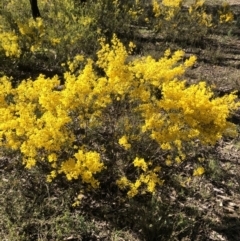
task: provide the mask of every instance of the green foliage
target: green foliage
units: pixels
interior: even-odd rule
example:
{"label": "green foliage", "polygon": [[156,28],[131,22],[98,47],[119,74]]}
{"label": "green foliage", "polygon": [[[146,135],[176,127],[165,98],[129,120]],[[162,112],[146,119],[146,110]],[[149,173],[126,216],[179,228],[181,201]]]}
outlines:
{"label": "green foliage", "polygon": [[[96,39],[98,38],[98,34],[95,21],[93,15],[93,9],[86,6],[76,6],[73,1],[63,1],[59,2],[51,1],[40,1],[39,4],[42,14],[42,19],[38,18],[35,22],[30,16],[26,9],[31,9],[25,7],[29,5],[29,1],[25,0],[19,1],[9,1],[3,8],[3,12],[2,19],[9,25],[7,25],[10,32],[18,37],[19,51],[22,53],[14,56],[20,57],[23,62],[28,60],[36,61],[37,56],[47,56],[49,61],[47,61],[48,68],[57,64],[61,64],[67,57],[71,57],[77,53],[93,51],[96,49]],[[10,44],[9,49],[14,48]],[[16,23],[13,26],[12,22]]]}
{"label": "green foliage", "polygon": [[28,0],[22,0],[18,1],[12,0],[2,5],[1,13],[0,37],[1,35],[0,49],[7,57],[11,57],[16,66],[19,63],[24,66],[29,65],[38,66],[42,69],[59,69],[62,63],[67,61],[67,59],[71,59],[77,54],[94,55],[99,47],[98,39],[102,36],[108,36],[109,40],[114,33],[126,37],[132,35],[132,31],[130,25],[137,20],[138,16],[141,12],[139,7],[134,1],[125,3],[117,1],[104,0],[100,1],[88,1],[82,5],[73,0],[57,1],[53,0],[49,1],[39,1],[39,7],[42,18],[32,19],[30,15],[30,5]]}

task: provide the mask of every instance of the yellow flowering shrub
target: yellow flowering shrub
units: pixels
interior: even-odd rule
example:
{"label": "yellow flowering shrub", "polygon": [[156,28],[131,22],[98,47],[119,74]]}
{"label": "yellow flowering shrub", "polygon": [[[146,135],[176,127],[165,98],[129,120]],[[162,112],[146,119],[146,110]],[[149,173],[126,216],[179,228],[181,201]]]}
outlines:
{"label": "yellow flowering shrub", "polygon": [[4,53],[6,57],[18,57],[20,63],[30,65],[38,61],[37,65],[41,65],[45,68],[60,68],[61,64],[69,59],[72,60],[77,53],[87,55],[94,55],[99,47],[98,38],[102,36],[106,36],[110,39],[113,33],[119,33],[129,36],[132,32],[130,27],[131,23],[135,22],[142,13],[141,7],[139,1],[128,1],[124,3],[121,1],[103,0],[99,1],[88,1],[82,5],[81,1],[69,0],[64,0],[56,3],[52,0],[48,1],[38,1],[41,18],[32,19],[29,0],[10,0],[1,5],[0,44],[0,51]]}
{"label": "yellow flowering shrub", "polygon": [[198,41],[207,34],[209,29],[215,28],[220,25],[224,23],[231,23],[233,20],[233,14],[230,9],[228,4],[224,3],[217,12],[218,18],[213,14],[209,13],[206,9],[205,0],[197,0],[190,4],[183,0],[166,0],[162,1],[152,0],[152,9],[154,18],[149,23],[154,26],[156,32],[161,34],[161,36],[168,39],[172,41],[177,40],[186,40],[193,43]]}
{"label": "yellow flowering shrub", "polygon": [[[58,77],[48,78],[42,75],[34,80],[30,79],[24,80],[15,88],[11,87],[10,79],[5,76],[0,78],[0,132],[1,148],[18,151],[26,168],[31,168],[42,163],[47,164],[51,170],[46,179],[50,182],[59,175],[64,175],[70,181],[74,179],[81,179],[83,183],[95,188],[99,186],[100,180],[105,181],[101,174],[107,172],[113,176],[120,188],[127,189],[129,197],[133,197],[139,193],[154,192],[158,186],[162,185],[161,170],[162,160],[156,157],[153,159],[144,154],[149,147],[149,142],[154,143],[151,148],[157,147],[161,150],[169,152],[167,159],[169,166],[173,162],[179,163],[188,155],[186,147],[194,147],[196,139],[203,145],[213,145],[225,135],[230,136],[236,133],[236,127],[227,120],[231,113],[239,106],[233,93],[222,97],[215,97],[210,88],[203,82],[187,87],[182,77],[186,69],[194,64],[197,59],[193,56],[183,61],[184,52],[167,50],[162,58],[156,60],[149,56],[127,61],[128,51],[115,35],[109,45],[104,39],[100,40],[101,49],[97,53],[98,59],[95,63],[92,59],[85,59],[81,56],[76,56],[74,65],[71,72],[66,71],[64,75],[65,81],[63,87],[59,89],[60,81]],[[83,69],[75,72],[77,60],[84,65]],[[118,162],[125,162],[118,171],[113,171]],[[99,74],[95,67],[102,70]]]}

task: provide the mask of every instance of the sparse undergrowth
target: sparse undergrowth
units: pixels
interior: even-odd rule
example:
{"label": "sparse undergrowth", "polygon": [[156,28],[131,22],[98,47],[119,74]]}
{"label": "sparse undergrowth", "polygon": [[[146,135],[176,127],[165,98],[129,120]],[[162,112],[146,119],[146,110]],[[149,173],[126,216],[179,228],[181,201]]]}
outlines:
{"label": "sparse undergrowth", "polygon": [[[239,237],[240,195],[239,191],[240,171],[238,158],[240,153],[239,136],[219,140],[215,145],[203,147],[196,141],[193,148],[187,149],[187,157],[181,163],[165,163],[169,151],[159,150],[157,144],[146,136],[134,146],[134,139],[129,143],[120,130],[119,134],[115,128],[126,128],[123,118],[126,114],[133,125],[139,125],[139,120],[135,120],[135,115],[130,111],[133,105],[122,101],[120,106],[118,101],[104,113],[105,121],[104,125],[98,129],[82,127],[75,130],[77,138],[75,144],[82,144],[91,146],[90,150],[104,151],[105,162],[108,167],[102,176],[97,175],[101,184],[99,190],[84,190],[81,180],[68,181],[61,174],[51,182],[46,182],[46,175],[52,170],[46,163],[40,162],[30,170],[26,170],[22,165],[22,155],[18,152],[1,151],[0,173],[1,177],[0,184],[1,195],[0,200],[0,240],[26,241],[37,240],[41,241],[50,240],[125,240],[129,241],[176,240],[212,241],[217,240],[234,241]],[[194,84],[203,79],[213,87],[216,95],[224,96],[235,90],[240,91],[237,77],[239,54],[231,52],[233,47],[238,43],[236,29],[233,25],[226,36],[226,26],[224,26],[204,40],[204,45],[198,46],[185,45],[187,54],[194,54],[198,55],[198,61],[192,69],[187,70],[185,76],[188,80],[187,84]],[[116,184],[116,175],[127,175],[133,183],[136,171],[131,163],[134,158],[129,158],[128,148],[132,148],[147,159],[155,158],[154,161],[163,164],[161,172],[161,179],[165,183],[153,194],[138,195],[133,199],[126,197],[127,190],[121,190]],[[178,42],[164,42],[162,37],[152,40],[147,29],[141,29],[143,38],[138,39],[142,54],[146,56],[150,54],[159,58],[169,45],[173,50],[179,49]],[[236,112],[229,120],[234,122],[239,130],[240,116]],[[72,61],[66,65],[76,74],[81,73],[82,66],[78,70]],[[138,159],[138,176],[144,171],[145,163]],[[75,152],[73,147],[68,153],[62,153],[61,160]],[[96,68],[98,75],[104,75],[101,69]],[[110,141],[117,134],[119,141]],[[141,57],[132,55],[128,60],[135,59]],[[107,153],[102,147],[110,148]],[[234,62],[229,61],[229,53]],[[133,138],[140,133],[132,133]],[[154,89],[154,95],[160,94]],[[111,167],[112,160],[117,160]],[[13,103],[10,95],[9,103]],[[219,68],[224,72],[218,73]],[[58,91],[62,91],[62,85]]]}

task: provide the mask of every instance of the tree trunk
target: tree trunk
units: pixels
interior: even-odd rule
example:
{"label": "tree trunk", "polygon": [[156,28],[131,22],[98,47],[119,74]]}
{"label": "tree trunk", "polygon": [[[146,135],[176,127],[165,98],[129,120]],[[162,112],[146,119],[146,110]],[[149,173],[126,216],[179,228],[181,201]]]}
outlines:
{"label": "tree trunk", "polygon": [[38,7],[37,0],[30,0],[31,7],[32,13],[33,18],[36,19],[37,17],[41,17]]}

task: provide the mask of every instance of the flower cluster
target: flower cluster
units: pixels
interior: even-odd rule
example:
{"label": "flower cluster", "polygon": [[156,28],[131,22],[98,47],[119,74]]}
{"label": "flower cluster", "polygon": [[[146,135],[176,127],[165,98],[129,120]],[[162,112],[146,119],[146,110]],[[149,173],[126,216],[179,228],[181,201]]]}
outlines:
{"label": "flower cluster", "polygon": [[234,17],[233,13],[230,10],[229,4],[225,3],[224,2],[220,10],[218,11],[219,15],[219,19],[220,23],[231,23],[233,21]]}
{"label": "flower cluster", "polygon": [[91,184],[92,188],[97,188],[99,184],[99,182],[92,176],[98,172],[102,171],[104,167],[103,163],[100,162],[100,157],[99,153],[90,151],[85,153],[81,150],[80,150],[74,155],[75,159],[71,158],[61,164],[61,169],[60,167],[59,173],[64,173],[66,176],[68,180],[77,179],[79,178],[79,175],[81,177],[83,182],[86,183]]}
{"label": "flower cluster", "polygon": [[127,193],[128,197],[131,198],[135,196],[139,193],[143,194],[147,192],[152,193],[154,193],[156,189],[157,185],[162,185],[164,181],[159,178],[159,173],[161,169],[159,166],[157,166],[151,170],[149,170],[149,166],[151,166],[153,162],[146,163],[144,159],[136,157],[133,162],[134,167],[142,171],[141,172],[140,176],[134,181],[136,182],[132,182],[125,176],[124,176],[117,180],[117,182],[116,182],[120,189],[129,189]]}
{"label": "flower cluster", "polygon": [[131,148],[131,144],[129,143],[128,142],[127,138],[125,135],[123,136],[119,139],[119,144],[125,148],[127,150]]}
{"label": "flower cluster", "polygon": [[7,57],[20,57],[21,53],[21,51],[18,40],[19,39],[17,35],[13,32],[1,32],[0,30],[0,51],[2,48],[4,52]]}

